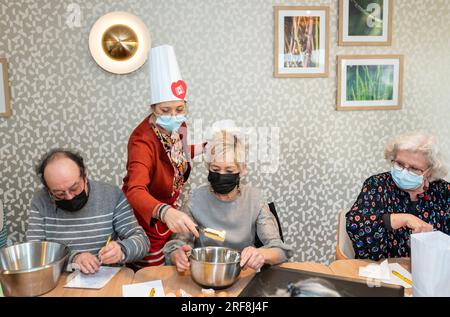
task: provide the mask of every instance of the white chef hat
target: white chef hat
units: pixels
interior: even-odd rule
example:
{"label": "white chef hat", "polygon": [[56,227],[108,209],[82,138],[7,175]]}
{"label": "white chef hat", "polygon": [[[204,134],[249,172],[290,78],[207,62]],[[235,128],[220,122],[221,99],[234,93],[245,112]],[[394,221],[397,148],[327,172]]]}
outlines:
{"label": "white chef hat", "polygon": [[162,45],[151,49],[149,56],[150,88],[150,103],[151,105],[163,102],[172,101],[185,100],[187,91],[186,83],[182,79],[174,49],[171,45]]}

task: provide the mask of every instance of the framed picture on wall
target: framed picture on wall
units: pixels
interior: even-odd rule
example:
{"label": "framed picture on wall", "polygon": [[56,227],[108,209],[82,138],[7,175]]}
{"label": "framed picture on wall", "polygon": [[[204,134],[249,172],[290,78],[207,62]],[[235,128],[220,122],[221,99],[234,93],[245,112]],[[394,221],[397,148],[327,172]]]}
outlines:
{"label": "framed picture on wall", "polygon": [[11,115],[10,104],[10,90],[9,86],[8,65],[7,60],[4,58],[0,58],[0,117],[7,117]]}
{"label": "framed picture on wall", "polygon": [[393,0],[339,0],[339,45],[346,46],[390,46],[392,42],[392,32]]}
{"label": "framed picture on wall", "polygon": [[274,77],[328,77],[329,57],[329,7],[325,6],[274,6],[275,24]]}
{"label": "framed picture on wall", "polygon": [[346,56],[338,56],[337,61],[337,76],[338,80],[337,97],[337,110],[394,110],[401,109],[402,105],[403,55],[348,55]]}

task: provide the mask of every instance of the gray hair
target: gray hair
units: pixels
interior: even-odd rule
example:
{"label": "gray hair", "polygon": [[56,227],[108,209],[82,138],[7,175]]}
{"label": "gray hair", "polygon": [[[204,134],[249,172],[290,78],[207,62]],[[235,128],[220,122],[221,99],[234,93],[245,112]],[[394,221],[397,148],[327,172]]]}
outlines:
{"label": "gray hair", "polygon": [[405,150],[413,152],[419,152],[424,154],[431,169],[430,181],[433,181],[444,178],[448,174],[448,169],[445,163],[444,158],[439,148],[436,138],[432,135],[422,131],[413,131],[398,135],[390,139],[385,145],[384,154],[386,160],[391,161],[395,159],[399,150]]}

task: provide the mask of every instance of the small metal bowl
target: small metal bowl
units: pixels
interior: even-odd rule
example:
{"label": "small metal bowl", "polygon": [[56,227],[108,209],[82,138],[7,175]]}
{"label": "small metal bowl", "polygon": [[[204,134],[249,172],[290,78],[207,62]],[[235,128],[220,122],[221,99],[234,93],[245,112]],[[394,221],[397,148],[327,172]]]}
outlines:
{"label": "small metal bowl", "polygon": [[67,246],[53,242],[46,242],[31,242],[19,244],[9,247],[0,250],[0,280],[5,296],[36,296],[41,295],[55,288],[70,252]]}
{"label": "small metal bowl", "polygon": [[189,257],[190,263],[191,276],[194,282],[205,288],[222,289],[231,286],[237,279],[241,271],[240,264],[240,253],[237,251],[229,248],[221,247],[204,247],[202,248],[197,248],[192,250]]}

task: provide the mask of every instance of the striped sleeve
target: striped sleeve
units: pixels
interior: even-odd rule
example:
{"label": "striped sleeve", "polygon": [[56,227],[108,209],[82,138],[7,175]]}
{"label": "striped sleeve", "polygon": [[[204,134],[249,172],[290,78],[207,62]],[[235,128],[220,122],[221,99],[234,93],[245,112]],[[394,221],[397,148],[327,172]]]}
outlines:
{"label": "striped sleeve", "polygon": [[44,222],[44,218],[41,212],[43,209],[39,207],[39,203],[35,196],[32,201],[30,209],[28,215],[28,220],[27,225],[28,225],[26,233],[26,241],[42,241],[46,240],[46,236],[44,228],[45,223]]}
{"label": "striped sleeve", "polygon": [[121,191],[120,197],[114,211],[113,220],[114,231],[115,231],[120,239],[121,240],[117,242],[121,245],[125,255],[125,259],[124,262],[129,263],[142,259],[147,253],[150,247],[150,243],[146,234],[142,228],[138,223],[132,210],[124,194]]}

